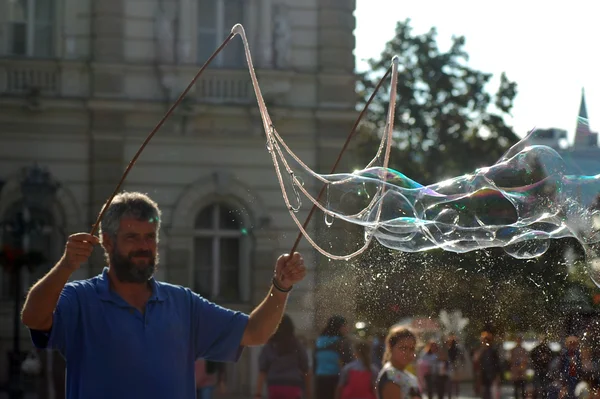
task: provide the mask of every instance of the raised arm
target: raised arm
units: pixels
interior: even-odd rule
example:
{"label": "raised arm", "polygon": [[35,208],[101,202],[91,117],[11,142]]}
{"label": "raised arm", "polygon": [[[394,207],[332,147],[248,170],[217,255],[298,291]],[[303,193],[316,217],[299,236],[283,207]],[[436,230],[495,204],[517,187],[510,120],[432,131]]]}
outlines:
{"label": "raised arm", "polygon": [[80,267],[80,265],[88,259],[92,252],[93,246],[99,242],[98,238],[86,233],[78,233],[70,236],[68,239],[63,256],[51,270],[30,289],[23,307],[21,317],[22,322],[28,327],[33,330],[48,331],[52,328],[53,320],[53,314],[58,302],[61,293],[71,274]]}
{"label": "raised arm", "polygon": [[287,255],[282,255],[278,258],[275,269],[275,275],[273,279],[273,284],[266,297],[253,311],[250,315],[242,340],[241,345],[246,346],[260,345],[266,343],[276,330],[284,313],[288,294],[294,284],[302,280],[306,274],[306,270],[302,256],[296,252],[291,258]]}

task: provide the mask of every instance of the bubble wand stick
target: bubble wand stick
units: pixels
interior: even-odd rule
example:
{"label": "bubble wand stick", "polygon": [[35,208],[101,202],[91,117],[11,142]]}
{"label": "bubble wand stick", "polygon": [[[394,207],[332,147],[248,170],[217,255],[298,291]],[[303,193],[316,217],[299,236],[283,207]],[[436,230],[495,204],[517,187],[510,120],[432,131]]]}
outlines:
{"label": "bubble wand stick", "polygon": [[[149,134],[129,163],[113,192],[102,209],[91,230],[90,234],[94,234],[98,231],[99,224],[112,201],[121,188],[127,176],[148,143],[180,104],[204,71],[214,59],[236,35],[238,31],[235,26],[228,36],[203,65],[185,89]],[[389,76],[393,68],[392,64],[375,87],[373,92],[366,103],[355,122],[331,170],[332,175],[337,168],[341,159],[367,110],[383,83]],[[310,221],[317,207],[314,203],[303,225],[304,230]],[[295,251],[302,237],[302,232],[299,233],[290,253]],[[321,198],[327,185],[323,185],[317,197],[318,202]]]}
{"label": "bubble wand stick", "polygon": [[[329,174],[334,174],[340,162],[343,155],[346,150],[360,123],[360,122],[383,83],[391,73],[392,69],[392,64],[390,66],[384,75],[376,85],[373,92],[360,113],[351,130],[344,144],[333,165]],[[305,231],[317,207],[317,205],[313,203],[313,205],[303,225]],[[293,245],[289,253],[290,255],[295,252],[300,241],[303,236],[302,232],[299,232]],[[319,202],[323,195],[328,184],[324,184],[316,197],[316,202]]]}
{"label": "bubble wand stick", "polygon": [[90,232],[91,236],[95,234],[98,228],[99,224],[112,201],[120,189],[125,179],[133,166],[146,146],[155,134],[162,126],[174,111],[195,84],[198,79],[204,71],[213,60],[225,47],[234,37],[236,33],[232,32],[215,51],[202,66],[185,89],[149,134],[129,163],[115,189],[102,209]]}

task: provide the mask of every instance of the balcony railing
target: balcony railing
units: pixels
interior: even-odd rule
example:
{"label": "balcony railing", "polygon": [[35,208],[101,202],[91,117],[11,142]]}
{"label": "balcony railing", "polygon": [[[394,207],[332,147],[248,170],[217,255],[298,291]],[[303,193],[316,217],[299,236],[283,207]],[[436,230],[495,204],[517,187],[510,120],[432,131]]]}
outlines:
{"label": "balcony railing", "polygon": [[197,98],[200,102],[246,103],[254,100],[250,78],[248,72],[244,70],[207,70],[203,76],[199,79],[196,90]]}
{"label": "balcony railing", "polygon": [[51,96],[60,94],[60,70],[55,64],[44,62],[37,62],[33,61],[23,62],[16,61],[10,62],[0,62],[0,93],[7,94],[27,94],[34,90],[41,94]]}
{"label": "balcony railing", "polygon": [[[90,73],[95,73],[101,76],[119,75],[125,82],[118,98],[139,101],[164,101],[164,93],[161,89],[156,74],[156,67],[152,65],[128,64],[117,65],[111,64],[88,64],[82,61],[0,58],[0,95],[21,95],[36,94],[46,97],[85,98],[90,95]],[[235,104],[251,104],[256,101],[249,74],[247,70],[208,68],[195,85],[192,96],[198,103]],[[284,94],[291,89],[290,76],[280,71],[263,70],[260,77],[262,90],[265,97]],[[178,84],[188,84],[181,76],[192,76],[196,71],[196,66],[166,66],[164,71],[182,81]],[[101,99],[105,93],[98,92],[94,95]],[[96,89],[100,88],[99,83]]]}

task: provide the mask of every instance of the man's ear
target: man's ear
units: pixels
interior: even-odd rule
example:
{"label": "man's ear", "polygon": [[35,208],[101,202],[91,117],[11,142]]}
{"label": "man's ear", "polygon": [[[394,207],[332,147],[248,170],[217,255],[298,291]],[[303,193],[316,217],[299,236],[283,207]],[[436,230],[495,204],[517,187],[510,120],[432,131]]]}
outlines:
{"label": "man's ear", "polygon": [[105,250],[107,253],[111,253],[114,245],[114,243],[111,236],[110,235],[106,233],[102,233],[102,245]]}

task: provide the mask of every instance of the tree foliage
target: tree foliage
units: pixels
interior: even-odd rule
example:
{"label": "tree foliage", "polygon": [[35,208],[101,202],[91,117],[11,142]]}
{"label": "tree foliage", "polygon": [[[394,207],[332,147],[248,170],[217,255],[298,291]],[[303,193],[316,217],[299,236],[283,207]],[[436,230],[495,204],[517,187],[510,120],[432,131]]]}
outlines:
{"label": "tree foliage", "polygon": [[483,250],[460,254],[439,251],[411,254],[391,252],[375,243],[369,250],[369,254],[361,259],[358,271],[361,292],[369,293],[358,300],[358,312],[361,317],[380,327],[388,326],[403,318],[416,316],[436,318],[442,309],[451,310],[460,309],[470,320],[471,331],[479,331],[486,326],[493,326],[497,333],[533,331],[558,331],[562,327],[559,320],[562,295],[569,282],[566,266],[560,262],[554,262],[562,246],[558,244],[553,245],[545,257],[529,260],[520,260],[512,258],[499,249]]}
{"label": "tree foliage", "polygon": [[[388,42],[379,59],[369,60],[370,70],[363,74],[359,90],[364,105],[396,55],[400,66],[395,117],[394,142],[389,166],[422,184],[460,175],[494,163],[519,139],[503,119],[510,113],[518,88],[503,73],[495,96],[487,92],[492,75],[469,67],[464,37],[454,37],[449,50],[443,51],[438,47],[435,27],[422,35],[413,35],[409,20],[397,23],[395,37]],[[407,316],[437,316],[442,309],[461,309],[471,320],[472,330],[492,325],[500,332],[553,329],[551,316],[560,305],[561,295],[567,283],[567,273],[563,260],[564,243],[553,243],[545,257],[529,260],[518,260],[506,254],[502,249],[482,250],[459,255],[442,251],[412,254],[392,252],[376,244],[360,262],[358,280],[366,295],[359,299],[359,315],[382,328]],[[370,130],[360,136],[359,152],[362,156],[361,162],[367,161],[374,154],[379,138],[373,132],[383,130],[389,105],[390,80],[384,82],[367,113]],[[518,181],[524,176],[512,176]]]}
{"label": "tree foliage", "polygon": [[[410,21],[406,20],[397,24],[395,37],[387,43],[379,59],[369,60],[370,70],[362,75],[360,94],[364,104],[387,69],[394,55],[399,58],[400,69],[397,90],[398,97],[395,118],[395,146],[391,166],[421,183],[429,183],[440,178],[455,176],[494,162],[518,139],[502,117],[510,112],[514,98],[517,92],[515,83],[502,74],[496,95],[492,96],[486,91],[486,87],[493,75],[472,69],[467,65],[468,55],[464,49],[465,37],[454,37],[452,45],[448,51],[443,51],[438,47],[435,27],[425,34],[413,36]],[[389,102],[390,81],[386,80],[378,92],[367,117],[375,129],[381,129],[385,123]],[[368,134],[361,138],[368,142],[377,140],[376,136]]]}

